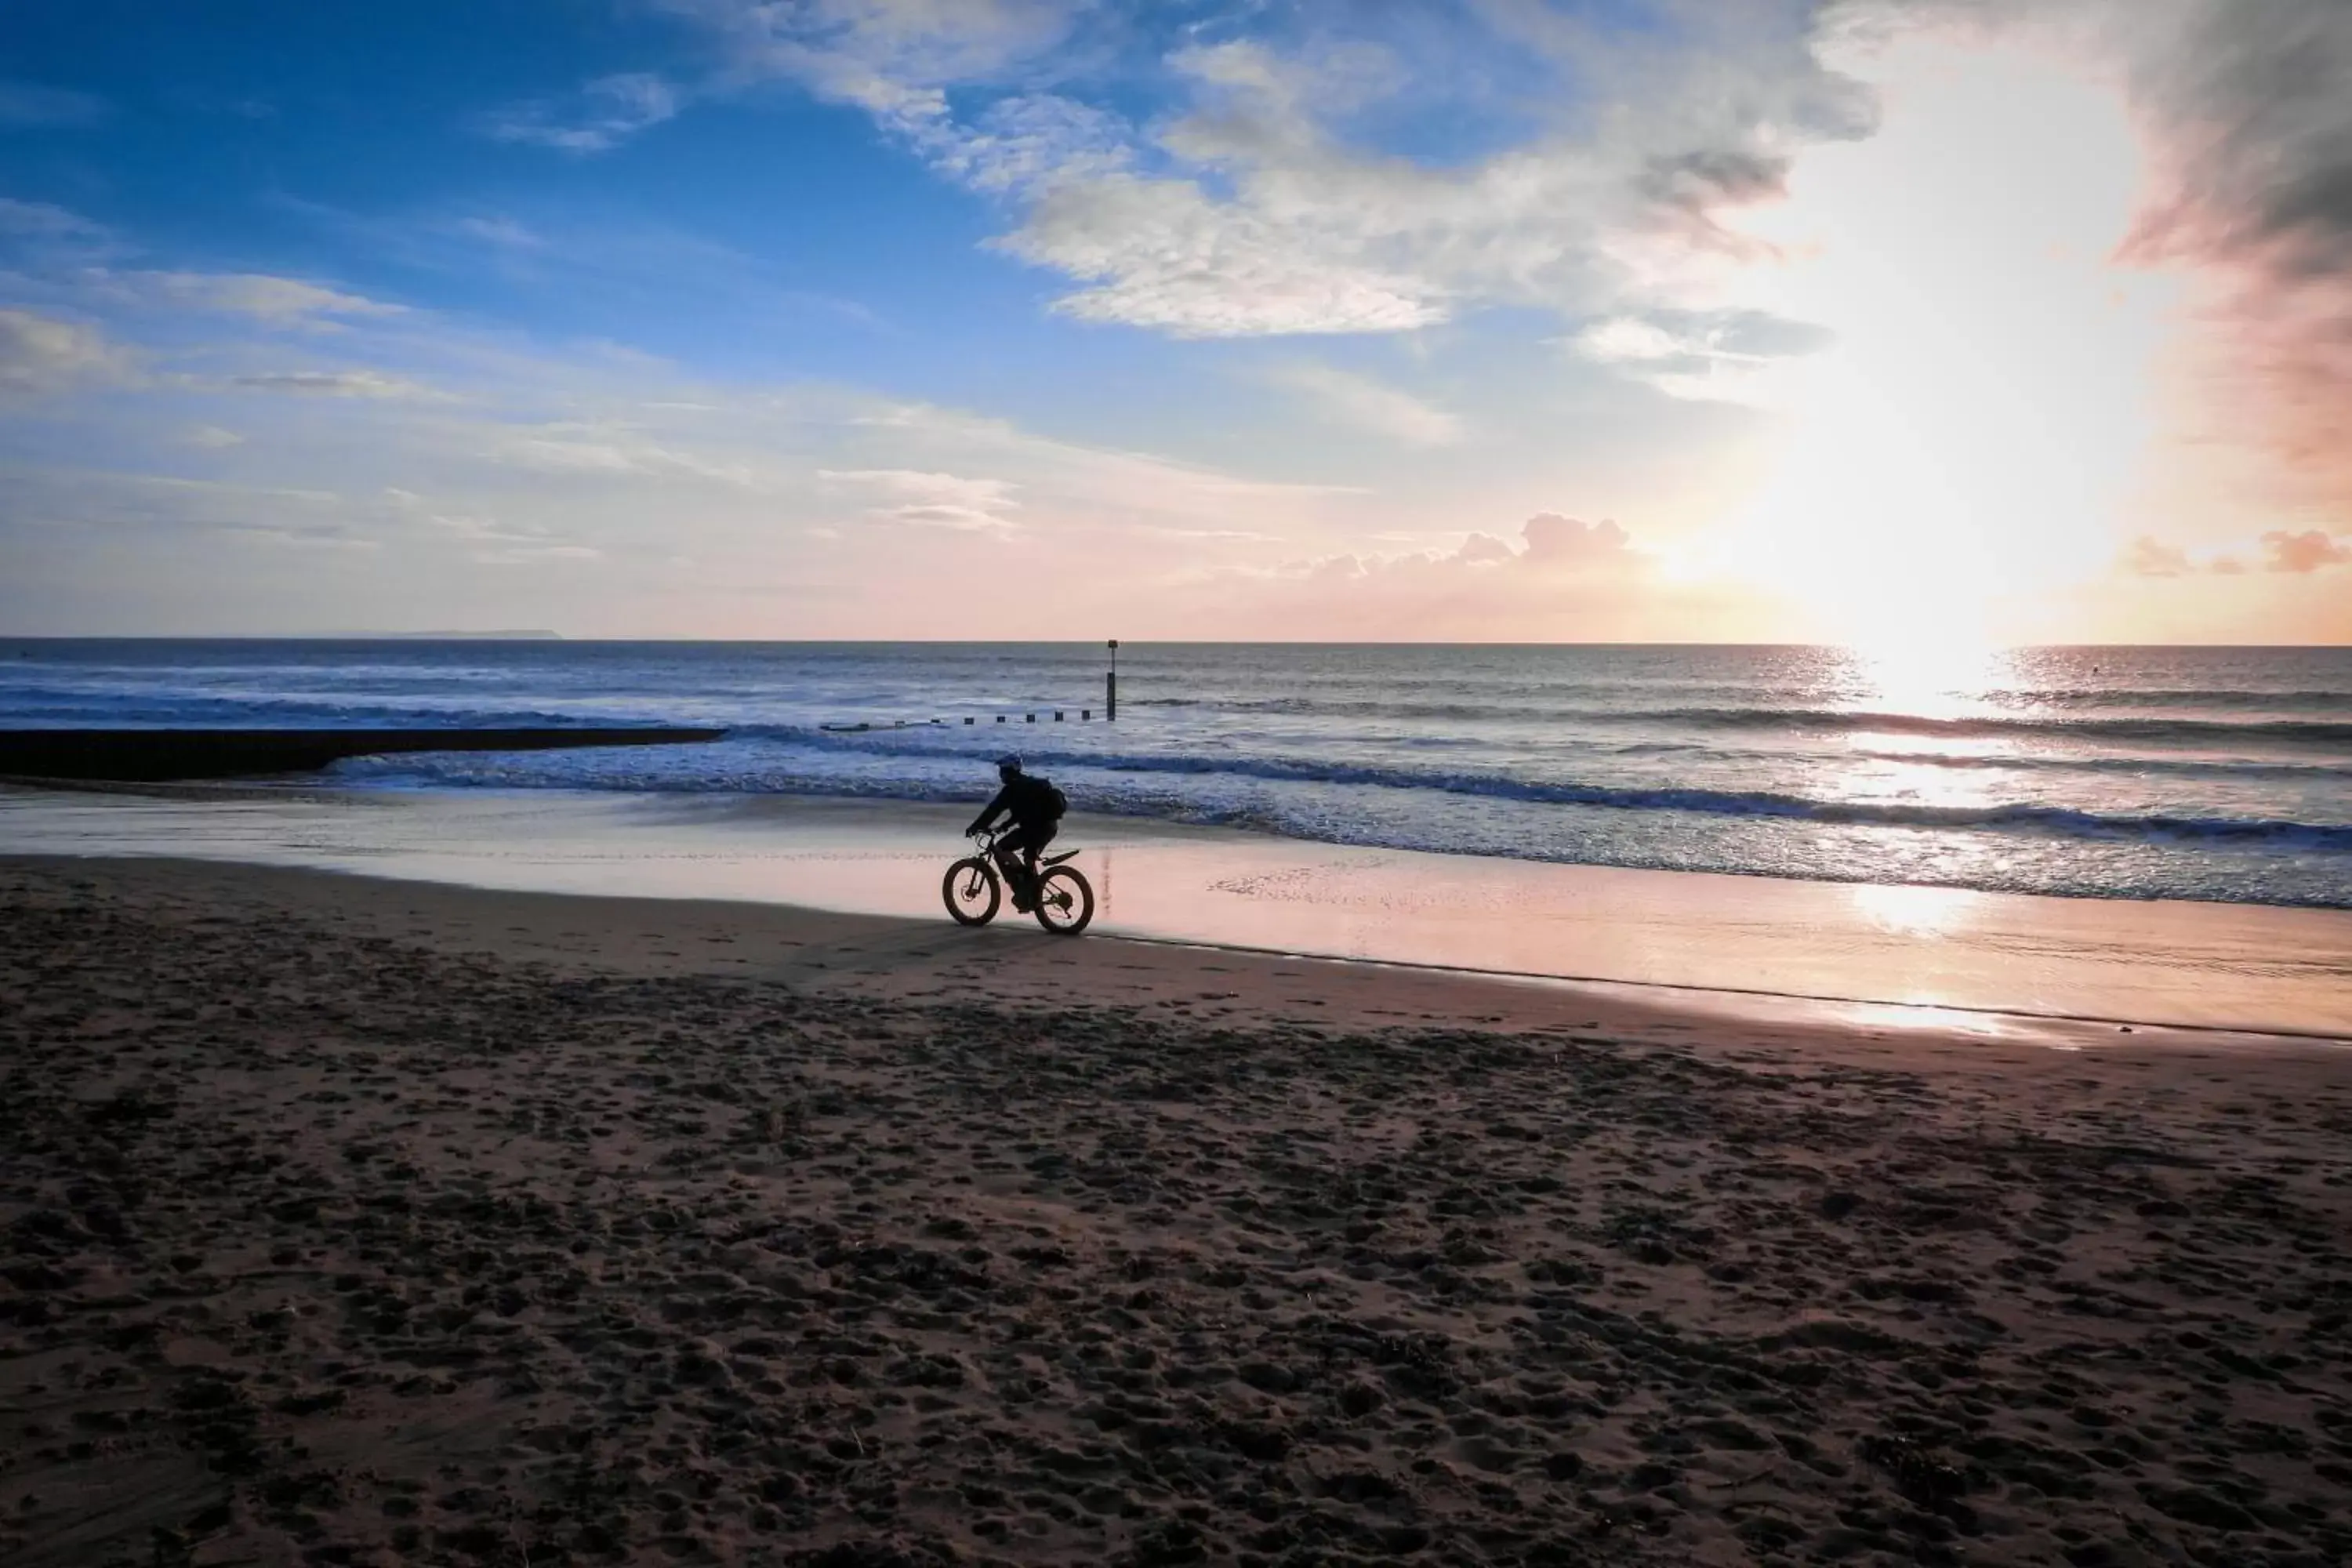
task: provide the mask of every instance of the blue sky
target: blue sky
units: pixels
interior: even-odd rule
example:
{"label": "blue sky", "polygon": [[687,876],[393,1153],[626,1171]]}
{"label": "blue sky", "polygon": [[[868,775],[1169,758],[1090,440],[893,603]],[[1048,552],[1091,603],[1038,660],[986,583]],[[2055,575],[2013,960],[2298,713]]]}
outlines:
{"label": "blue sky", "polygon": [[[1835,267],[1937,234],[1936,136],[1979,150],[2009,201],[1977,273],[2071,244],[2076,196],[2031,168],[2076,114],[2148,126],[2155,68],[1954,0],[1117,5],[1076,0],[510,0],[402,6],[22,1],[0,20],[0,630],[222,631],[542,623],[582,635],[984,635],[999,628],[976,576],[1024,576],[1078,604],[1066,635],[1827,636],[1864,557],[1975,562],[1960,616],[2098,636],[2168,615],[2188,637],[2324,601],[2344,516],[2334,490],[2281,469],[2266,430],[2232,433],[2243,465],[2167,492],[2262,494],[2260,510],[2147,506],[2146,441],[2102,424],[2073,445],[2119,454],[2096,485],[2052,484],[2081,515],[2064,571],[2022,560],[2017,501],[1969,478],[1982,451],[2021,430],[1918,390],[1971,378],[1996,405],[2046,378],[2026,359],[1958,375],[1928,356],[2001,337],[1996,296],[1844,321]],[[2065,275],[2013,273],[2002,286],[2089,300],[2161,271],[2112,255],[2132,210],[2120,197],[2112,243]],[[1917,458],[1864,486],[1802,479],[1811,454],[1897,426]],[[2095,365],[2062,365],[2104,410],[2154,362],[2119,316]],[[2013,74],[2043,120],[1969,126],[1969,62]],[[1901,146],[1927,197],[1910,216],[1852,194],[1890,188],[1872,149]],[[2161,139],[2081,177],[2144,188]],[[2193,42],[2197,0],[2170,0],[2151,53]],[[2171,273],[2217,276],[2230,258],[2196,254]],[[1804,582],[1756,563],[1804,560]]]}

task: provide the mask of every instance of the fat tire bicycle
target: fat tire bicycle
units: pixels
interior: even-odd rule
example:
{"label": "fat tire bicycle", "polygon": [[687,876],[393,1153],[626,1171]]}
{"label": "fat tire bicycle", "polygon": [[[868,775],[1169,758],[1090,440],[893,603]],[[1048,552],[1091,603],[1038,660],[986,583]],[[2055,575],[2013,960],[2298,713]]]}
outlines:
{"label": "fat tire bicycle", "polygon": [[[948,869],[942,882],[942,897],[949,913],[959,924],[974,927],[987,924],[999,911],[1003,896],[1004,873],[996,862],[995,847],[1000,832],[982,831],[979,852],[955,861]],[[1095,896],[1089,882],[1075,867],[1066,864],[1080,852],[1075,849],[1039,859],[1035,901],[1032,912],[1046,932],[1076,936],[1087,928],[1095,913]]]}

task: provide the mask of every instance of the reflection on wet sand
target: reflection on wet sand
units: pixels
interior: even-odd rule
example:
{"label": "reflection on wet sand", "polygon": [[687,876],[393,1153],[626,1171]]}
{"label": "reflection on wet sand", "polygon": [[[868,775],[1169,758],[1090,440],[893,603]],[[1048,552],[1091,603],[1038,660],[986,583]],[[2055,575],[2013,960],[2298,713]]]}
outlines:
{"label": "reflection on wet sand", "polygon": [[[1327,845],[1118,819],[1072,817],[1065,838],[1083,848],[1101,900],[1097,933],[1527,975],[1765,994],[2352,1037],[2352,913],[2232,905],[2065,900],[1958,890],[1577,867]],[[961,807],[771,798],[529,795],[404,797],[319,794],[157,799],[13,791],[0,793],[0,852],[163,855],[302,866],[509,889],[757,901],[886,915],[939,918],[939,872],[960,847]]]}

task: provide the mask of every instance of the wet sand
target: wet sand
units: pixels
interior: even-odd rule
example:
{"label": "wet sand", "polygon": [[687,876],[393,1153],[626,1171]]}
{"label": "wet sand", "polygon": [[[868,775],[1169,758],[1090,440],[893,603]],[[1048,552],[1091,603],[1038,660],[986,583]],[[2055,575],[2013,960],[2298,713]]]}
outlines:
{"label": "wet sand", "polygon": [[[1082,816],[1070,818],[1056,847],[1075,847],[1100,898],[1097,931],[1132,938],[1727,993],[1727,1001],[1789,996],[1909,1004],[2005,1014],[2352,1037],[2352,910],[2081,899],[1541,863],[1336,846],[1223,829]],[[938,921],[940,871],[961,852],[968,807],[798,797],[474,791],[424,795],[194,787],[105,795],[0,789],[0,851],[196,857],[509,889],[763,903]]]}
{"label": "wet sand", "polygon": [[189,862],[16,858],[0,863],[0,1552],[11,1563],[749,1562],[2335,1563],[2352,1559],[2352,1053],[2313,1043],[2075,1024],[1957,1035],[1891,1010],[1691,1011],[1631,993],[740,904],[583,899]]}

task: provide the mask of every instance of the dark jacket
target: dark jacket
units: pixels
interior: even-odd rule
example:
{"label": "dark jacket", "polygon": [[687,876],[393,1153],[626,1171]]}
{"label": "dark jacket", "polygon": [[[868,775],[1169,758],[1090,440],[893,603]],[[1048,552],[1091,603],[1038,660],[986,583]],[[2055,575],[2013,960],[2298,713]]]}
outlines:
{"label": "dark jacket", "polygon": [[1039,776],[1023,773],[1009,779],[975,818],[967,831],[977,831],[986,828],[1000,813],[1009,814],[1014,825],[1027,828],[1056,823],[1060,814],[1055,790],[1049,781]]}

